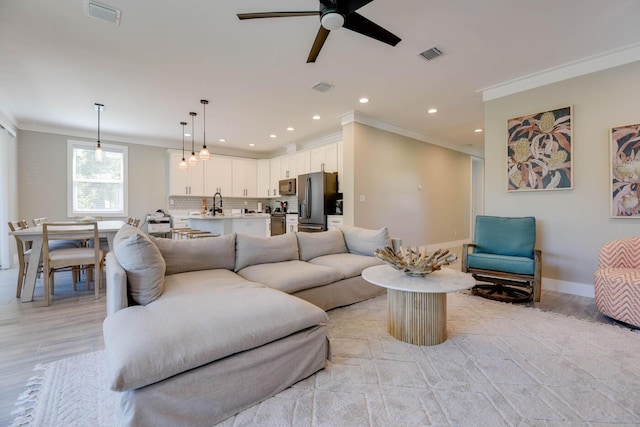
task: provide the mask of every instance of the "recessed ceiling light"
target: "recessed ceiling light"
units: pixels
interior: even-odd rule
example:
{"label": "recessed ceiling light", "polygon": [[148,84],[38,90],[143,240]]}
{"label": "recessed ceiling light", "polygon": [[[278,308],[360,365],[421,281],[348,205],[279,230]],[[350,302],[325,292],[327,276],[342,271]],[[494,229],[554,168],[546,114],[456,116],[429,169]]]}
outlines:
{"label": "recessed ceiling light", "polygon": [[249,146],[251,147],[255,147],[255,144],[254,143],[250,143]]}
{"label": "recessed ceiling light", "polygon": [[473,131],[476,133],[484,132],[483,131],[483,129],[479,128],[478,128]]}
{"label": "recessed ceiling light", "polygon": [[437,112],[438,110],[435,108],[431,108],[427,111],[429,114],[433,114]]}
{"label": "recessed ceiling light", "polygon": [[185,138],[186,137],[190,137],[192,135],[189,133],[184,133]]}
{"label": "recessed ceiling light", "polygon": [[314,120],[320,120],[321,117],[319,115],[315,115],[311,118]]}
{"label": "recessed ceiling light", "polygon": [[223,143],[227,141],[225,140],[227,139],[221,138],[220,137],[219,142]]}
{"label": "recessed ceiling light", "polygon": [[294,131],[294,128],[292,127],[287,127],[287,129],[285,130],[290,131]]}
{"label": "recessed ceiling light", "polygon": [[274,134],[272,134],[271,133],[270,138],[275,138],[278,136]]}
{"label": "recessed ceiling light", "polygon": [[370,101],[369,98],[365,97],[363,97],[359,99],[359,103],[360,103],[364,104],[369,102]]}

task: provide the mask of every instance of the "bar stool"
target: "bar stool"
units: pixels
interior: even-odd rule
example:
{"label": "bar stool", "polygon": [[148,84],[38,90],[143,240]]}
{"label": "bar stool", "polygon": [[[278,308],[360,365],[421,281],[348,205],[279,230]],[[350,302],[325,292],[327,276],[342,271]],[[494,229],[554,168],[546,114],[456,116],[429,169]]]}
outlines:
{"label": "bar stool", "polygon": [[178,240],[181,238],[180,234],[181,232],[191,230],[191,228],[171,228],[170,231],[170,235],[172,240]]}

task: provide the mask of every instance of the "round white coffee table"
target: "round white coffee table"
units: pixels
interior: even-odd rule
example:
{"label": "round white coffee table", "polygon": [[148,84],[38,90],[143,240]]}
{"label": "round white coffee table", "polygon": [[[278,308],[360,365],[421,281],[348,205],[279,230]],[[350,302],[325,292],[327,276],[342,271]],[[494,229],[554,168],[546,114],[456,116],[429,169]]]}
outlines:
{"label": "round white coffee table", "polygon": [[394,337],[404,342],[417,345],[427,346],[440,344],[446,340],[446,293],[470,289],[475,285],[475,279],[469,274],[445,268],[422,277],[410,276],[387,265],[366,268],[362,273],[363,279],[373,284],[387,288],[388,300],[388,332]]}

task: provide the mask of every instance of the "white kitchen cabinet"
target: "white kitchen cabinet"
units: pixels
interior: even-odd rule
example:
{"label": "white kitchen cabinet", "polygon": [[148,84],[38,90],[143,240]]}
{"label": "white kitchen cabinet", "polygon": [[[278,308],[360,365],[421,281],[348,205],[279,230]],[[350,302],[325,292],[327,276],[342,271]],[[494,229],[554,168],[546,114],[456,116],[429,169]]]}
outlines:
{"label": "white kitchen cabinet", "polygon": [[337,143],[333,143],[314,148],[310,152],[311,168],[311,172],[320,172],[322,171],[331,173],[338,171],[338,166]]}
{"label": "white kitchen cabinet", "polygon": [[280,157],[270,159],[270,192],[269,197],[280,197],[279,190],[279,183],[281,171],[280,162]]}
{"label": "white kitchen cabinet", "polygon": [[307,174],[311,172],[311,154],[309,150],[297,152],[295,156],[296,162],[296,174],[295,179],[298,175]]}
{"label": "white kitchen cabinet", "polygon": [[257,160],[257,196],[262,198],[263,197],[271,197],[270,165],[270,161],[267,159],[263,160]]}
{"label": "white kitchen cabinet", "polygon": [[232,161],[232,185],[233,189],[232,193],[233,197],[257,197],[257,161],[250,159],[246,159],[234,158]]}
{"label": "white kitchen cabinet", "polygon": [[205,195],[210,196],[218,192],[227,197],[232,196],[232,160],[230,157],[213,155],[208,161],[203,162],[204,168],[204,189]]}
{"label": "white kitchen cabinet", "polygon": [[286,214],[285,225],[285,230],[287,233],[296,232],[298,231],[298,214]]}
{"label": "white kitchen cabinet", "polygon": [[172,152],[169,157],[170,195],[186,195],[201,196],[204,194],[203,181],[203,175],[202,162],[200,161],[194,166],[190,166],[185,170],[180,170],[178,166],[182,158],[182,151]]}
{"label": "white kitchen cabinet", "polygon": [[327,215],[327,230],[330,230],[337,229],[343,226],[344,222],[343,221],[343,216],[341,215]]}
{"label": "white kitchen cabinet", "polygon": [[242,234],[259,237],[270,237],[270,218],[261,218],[263,219],[249,220],[245,219],[239,220],[234,220],[232,224],[233,226],[233,232],[238,234]]}
{"label": "white kitchen cabinet", "polygon": [[295,155],[285,155],[280,158],[280,179],[297,178],[298,173],[296,171],[296,159]]}

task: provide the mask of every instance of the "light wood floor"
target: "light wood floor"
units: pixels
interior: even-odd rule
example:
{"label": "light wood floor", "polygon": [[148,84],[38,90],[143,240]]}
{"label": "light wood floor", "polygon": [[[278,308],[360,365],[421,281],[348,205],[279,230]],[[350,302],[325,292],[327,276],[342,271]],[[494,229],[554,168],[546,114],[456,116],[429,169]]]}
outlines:
{"label": "light wood floor", "polygon": [[[13,419],[10,413],[19,394],[23,391],[29,378],[34,375],[33,368],[37,363],[45,363],[75,355],[103,349],[102,324],[106,313],[104,289],[99,300],[94,299],[93,291],[84,291],[84,282],[78,285],[81,290],[76,292],[72,290],[70,276],[66,272],[56,276],[56,292],[49,307],[43,305],[42,278],[38,282],[33,303],[21,303],[15,296],[17,269],[0,270],[0,425],[8,425]],[[542,309],[596,322],[615,323],[598,312],[593,299],[543,290],[541,302],[533,305]]]}

